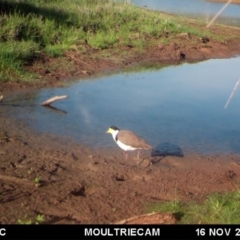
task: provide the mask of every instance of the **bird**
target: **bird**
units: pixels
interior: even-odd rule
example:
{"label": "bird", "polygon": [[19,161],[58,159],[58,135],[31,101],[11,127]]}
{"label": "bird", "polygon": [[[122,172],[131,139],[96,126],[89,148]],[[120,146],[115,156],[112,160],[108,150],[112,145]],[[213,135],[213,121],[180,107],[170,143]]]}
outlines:
{"label": "bird", "polygon": [[139,157],[140,151],[140,149],[145,149],[152,150],[152,148],[146,141],[142,139],[134,133],[128,130],[120,130],[118,127],[114,126],[110,126],[106,133],[111,133],[114,140],[118,145],[120,148],[124,150],[125,154],[125,162],[128,158],[128,151],[132,151],[137,150],[137,166],[138,164]]}

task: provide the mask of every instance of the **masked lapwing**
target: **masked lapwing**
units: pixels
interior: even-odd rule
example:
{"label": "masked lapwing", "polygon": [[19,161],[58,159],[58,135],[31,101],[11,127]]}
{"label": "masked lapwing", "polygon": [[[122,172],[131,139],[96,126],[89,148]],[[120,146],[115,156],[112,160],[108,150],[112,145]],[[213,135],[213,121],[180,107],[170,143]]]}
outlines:
{"label": "masked lapwing", "polygon": [[[106,133],[111,133],[114,140],[118,145],[120,148],[124,150],[125,154],[125,161],[127,160],[128,156],[128,151],[132,151],[136,150],[138,151],[137,156],[137,158],[139,161],[140,149],[145,149],[152,150],[152,147],[142,139],[138,136],[132,132],[127,130],[121,130],[118,128],[114,126],[111,126]],[[137,164],[138,166],[138,162],[137,160]]]}

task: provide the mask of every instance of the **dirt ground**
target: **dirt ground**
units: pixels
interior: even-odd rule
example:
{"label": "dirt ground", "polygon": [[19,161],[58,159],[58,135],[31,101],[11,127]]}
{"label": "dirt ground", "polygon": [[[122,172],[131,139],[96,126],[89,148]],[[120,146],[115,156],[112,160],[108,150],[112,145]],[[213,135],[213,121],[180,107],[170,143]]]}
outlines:
{"label": "dirt ground", "polygon": [[[57,139],[53,136],[45,134],[35,134],[29,131],[27,127],[18,122],[6,119],[0,116],[0,125],[2,129],[0,137],[0,157],[1,161],[0,172],[0,224],[6,223],[10,224],[17,223],[17,219],[26,220],[33,219],[39,214],[43,214],[45,218],[44,223],[59,224],[102,223],[113,223],[145,212],[149,204],[169,200],[202,200],[207,194],[215,191],[220,192],[235,190],[240,186],[240,156],[235,155],[207,156],[190,155],[180,156],[157,156],[146,159],[137,167],[134,153],[125,164],[124,155],[116,145],[116,150],[112,151],[86,149],[67,139]],[[38,187],[33,180],[37,178],[40,179]]]}
{"label": "dirt ground", "polygon": [[[33,219],[39,214],[44,214],[44,223],[58,224],[101,223],[112,223],[144,213],[149,205],[157,202],[176,199],[185,201],[194,200],[201,201],[209,193],[236,190],[240,185],[240,155],[224,155],[204,156],[194,155],[174,156],[170,155],[151,157],[142,162],[139,168],[136,164],[135,153],[125,164],[123,152],[116,146],[116,150],[96,149],[87,149],[70,140],[63,137],[60,139],[47,134],[36,134],[29,131],[28,127],[19,122],[5,118],[0,111],[0,213],[0,224],[10,224],[17,223],[18,219],[25,220]],[[173,39],[169,45],[160,44],[150,47],[143,52],[136,51],[131,46],[120,49],[126,53],[126,58],[120,58],[112,53],[110,59],[107,53],[112,50],[105,50],[101,52],[91,49],[85,54],[77,52],[67,52],[64,57],[57,60],[48,58],[45,56],[36,63],[25,67],[35,72],[39,72],[42,79],[47,79],[46,86],[55,86],[64,85],[67,80],[76,77],[85,77],[96,74],[123,68],[141,62],[154,63],[152,62],[177,64],[184,61],[193,62],[213,58],[226,58],[240,54],[240,30],[235,28],[227,28],[221,31],[234,36],[238,36],[227,42],[218,42],[207,37],[200,39],[194,39],[183,33]],[[1,92],[22,88],[29,87],[21,83],[5,83],[0,86]],[[213,27],[213,31],[220,31],[220,28]],[[67,57],[69,65],[64,67]],[[37,84],[31,87],[44,86]]]}

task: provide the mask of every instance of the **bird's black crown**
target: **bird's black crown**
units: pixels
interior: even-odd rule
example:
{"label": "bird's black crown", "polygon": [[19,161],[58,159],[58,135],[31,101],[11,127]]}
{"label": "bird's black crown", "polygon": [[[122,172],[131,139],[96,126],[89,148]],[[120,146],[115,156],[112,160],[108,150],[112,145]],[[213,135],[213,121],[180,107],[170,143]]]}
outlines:
{"label": "bird's black crown", "polygon": [[110,128],[114,130],[118,130],[120,129],[115,126],[111,126]]}

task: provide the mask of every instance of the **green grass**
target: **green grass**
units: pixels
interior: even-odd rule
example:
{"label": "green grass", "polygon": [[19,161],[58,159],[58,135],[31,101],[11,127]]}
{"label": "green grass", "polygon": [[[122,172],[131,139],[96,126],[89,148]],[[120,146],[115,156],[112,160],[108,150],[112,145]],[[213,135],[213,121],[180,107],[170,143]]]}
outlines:
{"label": "green grass", "polygon": [[18,219],[17,222],[18,224],[23,225],[27,225],[36,224],[36,225],[40,224],[44,222],[44,215],[40,215],[40,214],[36,216],[34,217],[36,218],[24,220],[22,219]]}
{"label": "green grass", "polygon": [[193,202],[183,203],[179,201],[172,201],[163,203],[159,203],[148,207],[147,212],[169,212],[174,214],[180,224],[240,224],[240,190],[237,191],[223,194],[217,193],[212,194],[206,198],[206,199],[203,203],[199,203]]}
{"label": "green grass", "polygon": [[120,45],[131,45],[142,50],[146,45],[150,44],[152,38],[160,42],[164,42],[164,32],[175,33],[187,32],[198,36],[202,36],[203,32],[179,23],[178,18],[154,11],[138,8],[130,4],[124,3],[118,3],[112,0],[17,0],[1,0],[0,6],[0,81],[22,79],[26,74],[23,67],[41,57],[41,53],[56,57],[60,56],[67,50],[82,51],[86,42],[92,49],[107,49],[116,48]]}

